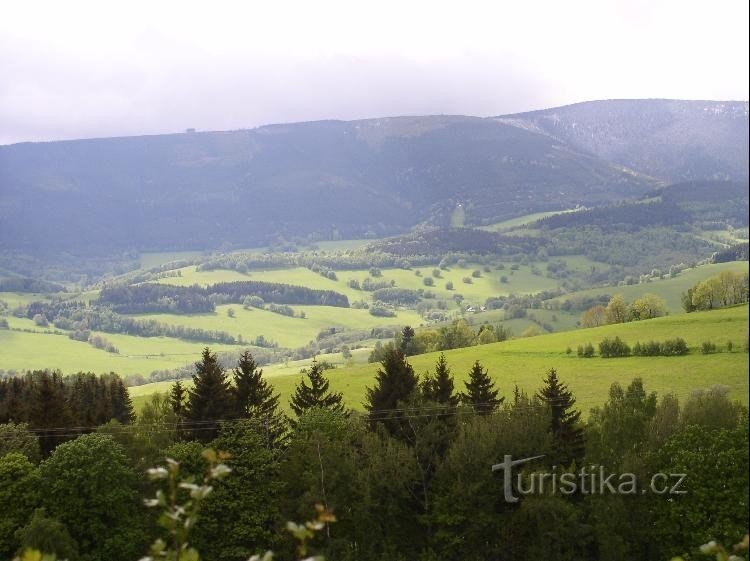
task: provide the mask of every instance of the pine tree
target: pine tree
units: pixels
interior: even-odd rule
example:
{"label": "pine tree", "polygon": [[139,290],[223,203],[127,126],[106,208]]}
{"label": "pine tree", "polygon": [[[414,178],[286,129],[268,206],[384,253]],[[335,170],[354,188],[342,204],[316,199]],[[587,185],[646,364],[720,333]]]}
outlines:
{"label": "pine tree", "polygon": [[434,375],[427,374],[426,378],[421,385],[422,395],[426,400],[450,407],[455,407],[459,401],[459,397],[454,394],[454,381],[450,368],[447,363],[444,353],[441,353],[436,363]]}
{"label": "pine tree", "polygon": [[48,455],[56,445],[64,440],[55,429],[74,426],[63,384],[62,377],[58,372],[39,371],[33,373],[29,378],[30,382],[29,409],[29,422],[32,429],[51,429],[38,432],[41,447],[44,455]]}
{"label": "pine tree", "polygon": [[381,421],[391,433],[395,435],[400,431],[401,423],[400,419],[401,415],[393,411],[398,408],[404,403],[411,401],[418,386],[418,379],[411,365],[407,362],[404,354],[399,350],[391,348],[387,350],[376,376],[376,385],[372,388],[367,388],[365,406],[369,412],[370,423],[373,427]]}
{"label": "pine tree", "polygon": [[399,347],[401,351],[407,356],[411,353],[413,345],[413,340],[415,336],[415,332],[413,328],[409,326],[405,326],[402,330],[400,334],[400,338]]}
{"label": "pine tree", "polygon": [[344,412],[344,407],[342,403],[342,393],[329,393],[329,381],[323,374],[323,365],[314,361],[306,375],[311,385],[307,385],[304,378],[300,380],[290,401],[290,405],[295,414],[299,417],[306,411],[313,408],[323,408],[340,413]]}
{"label": "pine tree", "polygon": [[209,348],[205,348],[202,354],[202,360],[196,364],[196,373],[193,377],[193,388],[188,391],[188,401],[185,414],[185,418],[195,426],[194,433],[198,440],[207,441],[216,436],[218,424],[214,421],[230,418],[233,412],[232,395],[225,371],[221,366],[215,353],[211,353]]}
{"label": "pine tree", "polygon": [[478,414],[487,414],[491,413],[503,402],[504,398],[498,398],[498,390],[494,389],[495,384],[489,376],[486,370],[477,359],[474,364],[469,374],[469,381],[464,383],[466,387],[466,392],[461,394],[461,399],[462,403],[473,407]]}
{"label": "pine tree", "polygon": [[542,388],[535,396],[548,408],[551,418],[550,430],[555,442],[557,464],[568,465],[574,461],[579,464],[583,458],[585,450],[583,436],[583,431],[580,425],[580,411],[572,410],[576,401],[568,387],[558,379],[557,371],[553,368],[548,371]]}
{"label": "pine tree", "polygon": [[264,432],[268,435],[269,444],[275,442],[282,436],[286,429],[285,417],[279,410],[279,394],[274,395],[272,388],[263,377],[263,370],[258,367],[251,352],[245,351],[239,358],[237,366],[233,369],[234,387],[232,388],[234,408],[234,417],[239,418],[256,419],[262,423]]}
{"label": "pine tree", "polygon": [[172,385],[170,389],[169,400],[172,410],[179,419],[181,419],[185,412],[185,408],[187,396],[187,391],[181,381],[177,380]]}
{"label": "pine tree", "polygon": [[111,372],[109,379],[109,390],[112,407],[112,417],[123,424],[128,424],[134,422],[136,417],[128,390],[125,386],[120,377]]}

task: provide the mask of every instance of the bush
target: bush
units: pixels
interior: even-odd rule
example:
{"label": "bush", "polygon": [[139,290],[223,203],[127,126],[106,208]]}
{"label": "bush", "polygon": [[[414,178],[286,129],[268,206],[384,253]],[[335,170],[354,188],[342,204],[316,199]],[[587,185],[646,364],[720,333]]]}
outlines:
{"label": "bush", "polygon": [[686,343],[684,339],[678,337],[678,338],[667,340],[662,343],[662,347],[661,351],[663,356],[677,356],[686,355],[688,352],[688,348]]}
{"label": "bush", "polygon": [[265,305],[264,299],[258,296],[254,295],[250,295],[243,299],[243,307],[247,309],[251,307],[262,309]]}
{"label": "bush", "polygon": [[395,317],[396,313],[392,310],[378,305],[373,305],[369,308],[369,312],[372,316],[379,317]]}
{"label": "bush", "polygon": [[594,356],[594,347],[590,342],[583,346],[579,345],[577,349],[577,353],[578,357],[585,358],[590,358]]}
{"label": "bush", "polygon": [[267,306],[267,310],[278,314],[290,317],[294,317],[295,314],[293,308],[287,305],[283,305],[271,303]]}
{"label": "bush", "polygon": [[477,269],[472,272],[472,277],[476,278],[480,278],[481,276],[481,271],[478,269]]}
{"label": "bush", "polygon": [[447,290],[454,290],[454,285],[452,281],[448,281],[447,283],[446,281],[445,288]]}
{"label": "bush", "polygon": [[430,287],[434,286],[434,279],[431,277],[424,277],[423,280],[423,284]]}
{"label": "bush", "polygon": [[40,314],[35,314],[32,319],[36,326],[45,327],[49,326],[48,325],[48,321],[46,317],[44,315]]}
{"label": "bush", "polygon": [[631,351],[630,347],[618,337],[613,338],[615,339],[606,338],[599,343],[600,356],[604,358],[625,357],[630,355]]}
{"label": "bush", "polygon": [[463,277],[462,282],[468,284],[472,284],[472,278],[470,277]]}
{"label": "bush", "polygon": [[701,345],[701,353],[704,354],[710,354],[716,352],[717,349],[715,344],[709,341],[704,341]]}
{"label": "bush", "polygon": [[688,348],[684,339],[678,338],[667,340],[663,342],[651,341],[644,343],[637,342],[633,348],[633,354],[637,356],[678,356],[688,354]]}

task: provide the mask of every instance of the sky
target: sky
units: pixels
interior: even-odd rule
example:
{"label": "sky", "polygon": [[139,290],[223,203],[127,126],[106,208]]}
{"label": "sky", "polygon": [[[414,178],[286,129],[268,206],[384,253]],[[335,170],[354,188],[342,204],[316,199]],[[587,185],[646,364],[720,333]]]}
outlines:
{"label": "sky", "polygon": [[4,0],[0,17],[0,143],[179,132],[191,127],[200,130],[231,130],[281,122],[433,114],[499,115],[590,100],[620,98],[656,98],[748,100],[748,0],[554,0],[478,1],[364,0],[166,1]]}

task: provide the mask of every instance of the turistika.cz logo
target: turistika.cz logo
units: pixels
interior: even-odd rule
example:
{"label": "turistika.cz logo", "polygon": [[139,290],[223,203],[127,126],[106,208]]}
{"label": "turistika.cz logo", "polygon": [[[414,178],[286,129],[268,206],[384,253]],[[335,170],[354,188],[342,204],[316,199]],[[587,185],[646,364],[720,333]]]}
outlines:
{"label": "turistika.cz logo", "polygon": [[543,455],[513,460],[512,455],[505,455],[502,463],[494,464],[491,471],[502,471],[504,479],[504,498],[506,502],[514,503],[519,501],[519,497],[514,494],[515,490],[519,495],[556,494],[570,495],[578,493],[583,494],[610,494],[631,495],[651,493],[659,495],[678,495],[688,493],[682,488],[686,474],[654,473],[646,486],[640,485],[636,475],[632,473],[610,473],[602,466],[593,465],[585,466],[574,472],[562,470],[555,466],[548,472],[515,473],[515,487],[513,479],[513,468],[544,457]]}

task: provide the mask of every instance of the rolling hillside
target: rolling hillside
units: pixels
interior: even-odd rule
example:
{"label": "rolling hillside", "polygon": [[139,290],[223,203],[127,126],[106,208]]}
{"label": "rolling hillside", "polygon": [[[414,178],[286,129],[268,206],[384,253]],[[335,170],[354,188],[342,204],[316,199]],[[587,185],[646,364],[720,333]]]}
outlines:
{"label": "rolling hillside", "polygon": [[[684,400],[692,390],[719,385],[728,385],[731,397],[748,404],[748,360],[744,347],[747,343],[748,306],[744,305],[726,309],[659,318],[645,321],[551,334],[447,351],[446,356],[456,378],[457,388],[460,392],[474,360],[480,360],[495,380],[503,396],[511,396],[515,385],[530,393],[538,388],[547,370],[554,367],[576,396],[578,405],[584,413],[605,401],[610,386],[614,381],[626,386],[634,377],[642,377],[647,390],[663,394],[672,392]],[[578,358],[574,352],[568,355],[565,349],[590,342],[595,345],[605,337],[619,336],[631,345],[638,341],[661,340],[677,337],[684,337],[690,348],[690,354],[676,357]],[[366,364],[327,371],[333,390],[343,392],[348,406],[361,411],[366,387],[372,385],[378,364]],[[286,403],[300,377],[298,364],[272,366],[268,371],[269,378]],[[144,385],[131,389],[137,403],[143,403],[145,396],[157,391],[167,391],[169,382]],[[433,367],[438,353],[409,357],[416,372],[420,374]],[[699,348],[703,341],[715,342],[721,352],[707,355],[701,354]],[[729,340],[733,343],[732,353],[725,350]]]}

